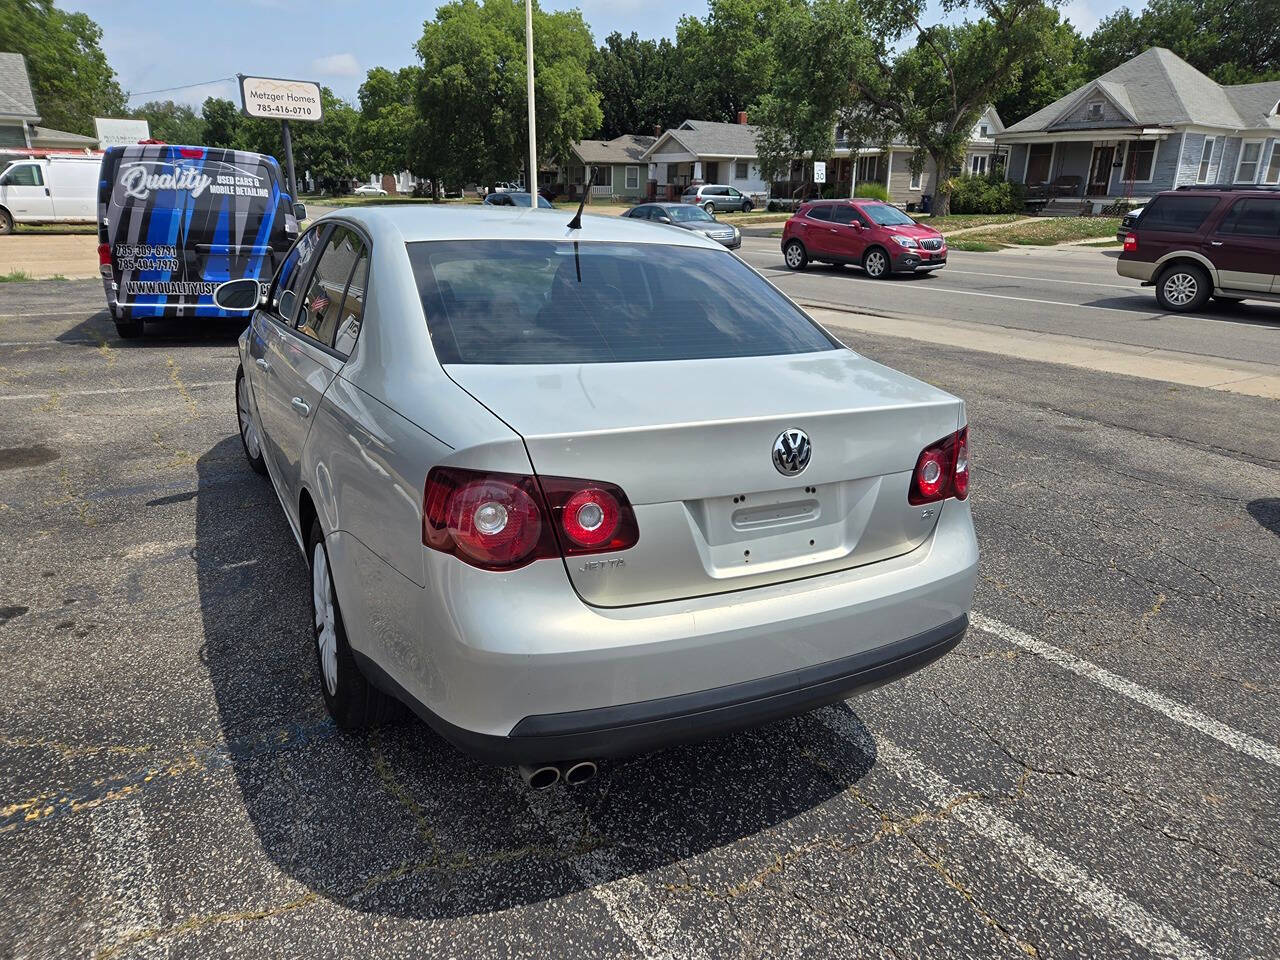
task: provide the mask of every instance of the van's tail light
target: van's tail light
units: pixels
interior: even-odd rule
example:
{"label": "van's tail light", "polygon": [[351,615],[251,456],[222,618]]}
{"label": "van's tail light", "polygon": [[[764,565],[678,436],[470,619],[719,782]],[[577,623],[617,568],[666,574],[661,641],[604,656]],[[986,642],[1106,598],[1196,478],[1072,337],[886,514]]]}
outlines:
{"label": "van's tail light", "polygon": [[525,475],[485,472],[453,467],[433,467],[427,477],[424,494],[422,541],[426,547],[453,554],[466,563],[488,570],[513,570],[539,559],[626,549],[637,542],[638,530],[633,510],[621,489],[611,484],[565,478],[536,478]]}
{"label": "van's tail light", "polygon": [[966,499],[969,491],[968,426],[930,445],[919,455],[908,492],[908,503],[915,505],[938,501],[951,497],[962,500]]}
{"label": "van's tail light", "polygon": [[105,243],[98,244],[98,256],[100,267],[100,275],[105,278],[109,279],[112,277],[111,254],[110,244]]}
{"label": "van's tail light", "polygon": [[194,159],[199,159],[205,157],[205,149],[202,147],[192,147],[184,146],[178,148],[179,155],[183,158]]}
{"label": "van's tail light", "polygon": [[1123,242],[1123,252],[1136,252],[1138,249],[1138,240],[1136,234],[1132,232],[1127,233]]}

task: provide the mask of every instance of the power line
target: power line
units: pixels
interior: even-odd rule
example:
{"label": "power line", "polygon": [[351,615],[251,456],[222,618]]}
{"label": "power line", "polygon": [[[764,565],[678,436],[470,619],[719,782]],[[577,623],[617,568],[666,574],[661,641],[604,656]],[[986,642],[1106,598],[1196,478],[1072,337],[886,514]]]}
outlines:
{"label": "power line", "polygon": [[237,78],[233,76],[217,78],[212,80],[160,89],[130,93],[127,98],[131,100],[137,97],[186,89],[209,85],[222,82],[233,81]]}

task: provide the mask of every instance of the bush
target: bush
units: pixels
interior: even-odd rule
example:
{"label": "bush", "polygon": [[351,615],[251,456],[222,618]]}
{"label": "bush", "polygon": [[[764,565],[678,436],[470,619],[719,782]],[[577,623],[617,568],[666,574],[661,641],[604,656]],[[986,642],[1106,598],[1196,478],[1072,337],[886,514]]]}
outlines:
{"label": "bush", "polygon": [[884,185],[877,183],[865,183],[857,186],[855,190],[855,196],[861,198],[875,199],[885,202],[890,202],[890,197],[887,189]]}
{"label": "bush", "polygon": [[994,214],[1022,212],[1026,198],[1026,189],[1024,185],[1007,181],[998,173],[983,175],[965,175],[953,178],[949,182],[951,190],[951,213],[956,214]]}

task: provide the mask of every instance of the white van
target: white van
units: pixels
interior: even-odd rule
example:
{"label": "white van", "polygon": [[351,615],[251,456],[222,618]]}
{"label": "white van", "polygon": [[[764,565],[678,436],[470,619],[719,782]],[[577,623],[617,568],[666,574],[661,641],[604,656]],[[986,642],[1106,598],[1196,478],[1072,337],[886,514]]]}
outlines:
{"label": "white van", "polygon": [[15,223],[78,222],[95,222],[101,158],[96,156],[52,157],[44,158],[22,158],[10,162],[0,175],[0,234],[13,233]]}

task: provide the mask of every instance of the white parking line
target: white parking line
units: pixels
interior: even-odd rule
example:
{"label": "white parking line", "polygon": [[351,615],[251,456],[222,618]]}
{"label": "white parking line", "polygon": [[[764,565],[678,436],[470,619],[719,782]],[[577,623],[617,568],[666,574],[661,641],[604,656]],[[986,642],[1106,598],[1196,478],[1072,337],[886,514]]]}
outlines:
{"label": "white parking line", "polygon": [[1011,275],[973,271],[954,268],[950,266],[946,267],[948,275],[966,275],[997,278],[1013,279],[1036,282],[1046,282],[1118,289],[1134,292],[1139,292],[1143,289],[1136,283],[1131,285],[1091,282],[1063,279],[1045,276],[1037,276]]}
{"label": "white parking line", "polygon": [[[102,895],[100,947],[107,948],[128,942],[142,933],[160,927],[160,911],[154,879],[147,825],[139,799],[133,795],[116,804],[105,804],[94,810],[90,821]],[[166,956],[168,952],[160,943],[150,940],[131,945],[130,955],[145,958]]]}
{"label": "white parking line", "polygon": [[1174,960],[1209,960],[1213,956],[1207,948],[1100,880],[1056,850],[1049,847],[995,811],[991,805],[979,799],[965,800],[970,795],[925,765],[915,754],[883,738],[872,743],[864,728],[854,723],[850,713],[826,708],[818,714],[831,730],[853,743],[868,756],[883,761],[886,771],[926,794],[934,806],[950,808],[951,817],[979,835],[1004,848],[1032,872],[1083,906],[1134,942],[1154,954]]}
{"label": "white parking line", "polygon": [[1280,767],[1280,748],[1259,740],[1193,709],[1053,645],[1037,639],[1005,623],[975,612],[970,617],[974,626],[1035,654],[1061,667],[1084,677],[1220,742],[1236,752],[1255,758],[1276,767]]}
{"label": "white parking line", "polygon": [[[169,391],[176,389],[173,382],[161,385],[94,389],[74,391],[52,390],[40,393],[0,395],[0,401],[16,401],[47,400],[55,394],[61,399],[83,396],[95,396]],[[211,387],[230,387],[229,381],[209,381],[184,384],[187,389],[195,389]]]}

